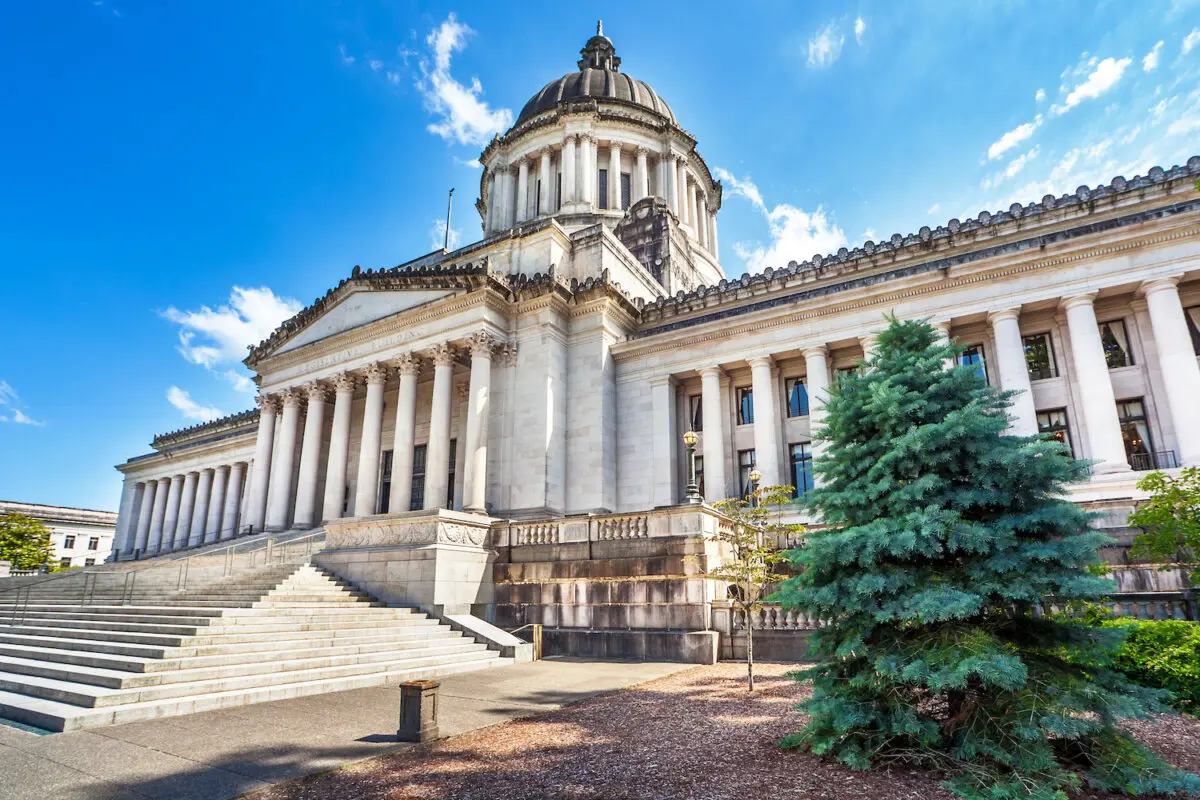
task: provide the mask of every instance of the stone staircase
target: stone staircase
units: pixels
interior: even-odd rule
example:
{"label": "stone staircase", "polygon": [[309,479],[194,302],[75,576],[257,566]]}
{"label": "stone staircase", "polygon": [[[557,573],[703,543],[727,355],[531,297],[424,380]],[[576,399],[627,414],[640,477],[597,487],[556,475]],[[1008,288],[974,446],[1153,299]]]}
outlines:
{"label": "stone staircase", "polygon": [[169,580],[145,580],[132,592],[126,583],[93,587],[83,605],[78,581],[49,581],[30,588],[22,603],[0,593],[0,717],[55,731],[92,727],[433,677],[508,664],[510,660],[419,611],[385,606],[318,567],[306,563],[268,566],[178,592]]}

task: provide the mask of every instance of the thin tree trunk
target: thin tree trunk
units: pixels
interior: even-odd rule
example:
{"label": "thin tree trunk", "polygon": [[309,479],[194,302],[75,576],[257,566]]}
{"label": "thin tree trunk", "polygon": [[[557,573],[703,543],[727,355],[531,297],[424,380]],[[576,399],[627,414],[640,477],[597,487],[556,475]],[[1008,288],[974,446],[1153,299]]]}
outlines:
{"label": "thin tree trunk", "polygon": [[748,691],[753,692],[754,688],[753,661],[753,624],[748,610],[746,615],[747,623],[746,627],[747,631],[747,659],[748,681]]}

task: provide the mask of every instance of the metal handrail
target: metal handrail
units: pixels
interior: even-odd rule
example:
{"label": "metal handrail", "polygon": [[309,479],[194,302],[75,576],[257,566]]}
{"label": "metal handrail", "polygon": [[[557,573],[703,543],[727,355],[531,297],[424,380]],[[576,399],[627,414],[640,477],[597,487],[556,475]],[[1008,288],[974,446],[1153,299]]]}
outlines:
{"label": "metal handrail", "polygon": [[508,632],[514,635],[528,628],[532,630],[531,637],[534,651],[533,656],[533,660],[541,660],[543,656],[543,623],[529,623]]}

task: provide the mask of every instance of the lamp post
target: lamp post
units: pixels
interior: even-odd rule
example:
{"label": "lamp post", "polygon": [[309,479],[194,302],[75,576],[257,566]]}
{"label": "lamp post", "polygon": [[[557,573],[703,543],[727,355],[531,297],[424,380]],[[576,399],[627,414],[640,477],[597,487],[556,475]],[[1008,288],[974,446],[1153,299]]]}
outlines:
{"label": "lamp post", "polygon": [[695,455],[695,448],[698,438],[694,431],[690,430],[684,434],[683,439],[687,449],[688,465],[688,482],[683,502],[687,504],[699,504],[703,502],[697,482]]}
{"label": "lamp post", "polygon": [[757,491],[759,483],[762,478],[762,473],[756,469],[754,469],[749,473],[750,487],[750,499],[752,507],[758,507],[758,502]]}

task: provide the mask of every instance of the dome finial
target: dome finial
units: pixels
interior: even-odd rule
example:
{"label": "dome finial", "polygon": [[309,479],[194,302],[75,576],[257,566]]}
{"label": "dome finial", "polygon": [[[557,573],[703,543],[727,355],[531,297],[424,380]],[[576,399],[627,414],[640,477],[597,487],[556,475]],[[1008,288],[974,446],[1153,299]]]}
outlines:
{"label": "dome finial", "polygon": [[579,70],[590,69],[599,69],[613,71],[619,71],[620,58],[616,56],[613,44],[603,33],[603,27],[602,20],[597,20],[596,34],[588,40],[585,46],[580,52],[582,57],[578,64]]}
{"label": "dome finial", "polygon": [[602,20],[597,20],[597,26],[596,35],[601,36],[603,35]]}

